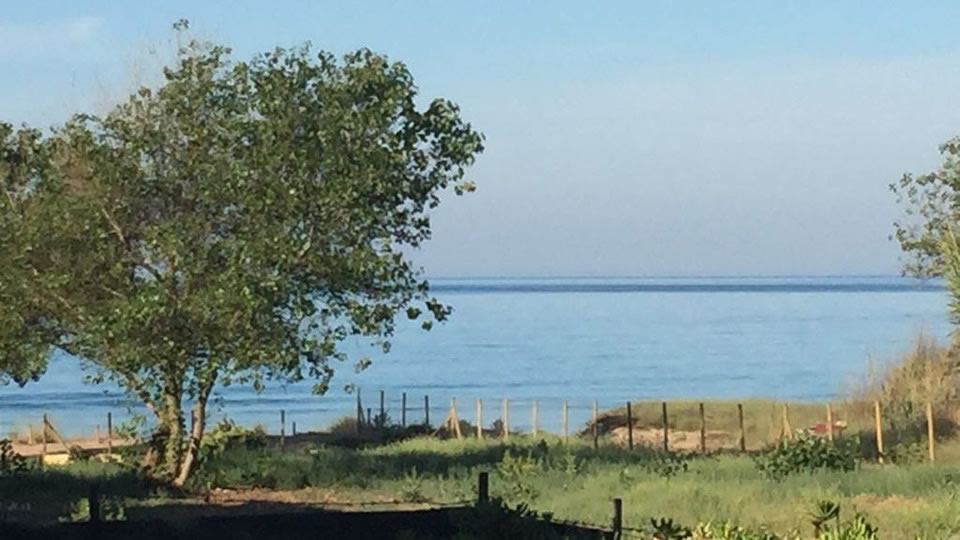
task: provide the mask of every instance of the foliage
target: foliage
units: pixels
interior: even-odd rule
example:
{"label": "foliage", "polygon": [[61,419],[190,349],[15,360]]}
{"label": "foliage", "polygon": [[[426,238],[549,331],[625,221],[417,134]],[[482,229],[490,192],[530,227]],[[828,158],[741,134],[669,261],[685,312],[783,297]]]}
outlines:
{"label": "foliage", "polygon": [[692,533],[691,529],[678,524],[669,518],[651,518],[650,522],[654,539],[659,540],[683,540],[691,537]]}
{"label": "foliage", "polygon": [[[920,334],[915,338],[913,346],[897,362],[889,364],[881,371],[869,375],[866,385],[858,393],[856,399],[867,406],[872,417],[874,401],[880,404],[884,424],[885,459],[899,463],[916,462],[925,456],[927,429],[926,406],[931,404],[937,437],[948,438],[955,432],[960,415],[958,408],[960,401],[960,364],[955,350],[944,346],[931,336]],[[874,452],[875,442],[872,425],[869,429],[871,441],[865,450]]]}
{"label": "foliage", "polygon": [[[171,496],[204,496],[204,478],[217,478],[214,486],[238,490],[255,485],[276,487],[290,502],[343,504],[404,500],[404,493],[416,492],[429,504],[468,504],[475,500],[478,472],[490,472],[490,492],[513,507],[523,501],[509,500],[508,485],[496,469],[507,453],[538,464],[522,482],[538,494],[527,502],[529,508],[556,521],[567,520],[609,527],[612,495],[623,499],[625,528],[649,530],[649,516],[666,516],[696,533],[705,529],[714,537],[735,540],[809,539],[812,535],[810,502],[825,499],[862,511],[871,525],[879,527],[882,538],[943,538],[960,533],[960,493],[954,467],[960,454],[960,443],[944,442],[938,449],[938,465],[882,466],[866,463],[853,472],[824,471],[786,476],[780,482],[769,482],[749,457],[736,455],[689,456],[689,473],[664,478],[644,466],[653,453],[610,445],[595,450],[589,441],[572,440],[563,445],[560,438],[536,439],[518,436],[505,443],[499,441],[412,439],[387,445],[290,447],[284,452],[273,446],[261,449],[230,445],[220,456],[200,468],[189,484],[195,493],[157,492],[118,465],[90,462],[0,477],[0,500],[22,507],[9,515],[33,522],[56,520],[64,504],[85,496],[92,479],[101,481],[104,495],[125,496],[129,519]],[[841,527],[847,527],[854,515],[841,515]],[[823,532],[837,528],[835,521],[828,521]],[[571,460],[578,464],[573,475],[568,471]],[[629,469],[628,479],[620,480],[622,470]],[[792,533],[798,526],[804,530],[802,537]]]}
{"label": "foliage", "polygon": [[[843,524],[840,519],[840,505],[830,501],[819,501],[811,516],[815,537],[827,540],[877,540],[877,528],[869,523],[864,515],[857,513],[853,519]],[[824,525],[830,521],[836,521],[832,528],[825,528]]]}
{"label": "foliage", "polygon": [[890,189],[904,209],[904,216],[894,224],[896,238],[902,249],[909,257],[904,268],[906,272],[920,276],[943,276],[945,262],[943,248],[944,235],[960,223],[960,138],[953,138],[940,146],[942,162],[937,170],[922,175],[904,174],[898,182],[890,184]]}
{"label": "foliage", "polygon": [[0,476],[25,472],[28,467],[24,457],[13,450],[12,442],[8,439],[0,439]]}
{"label": "foliage", "polygon": [[403,481],[403,486],[401,492],[402,499],[406,502],[415,503],[421,503],[427,501],[422,492],[423,478],[414,466],[411,471],[404,476]]}
{"label": "foliage", "polygon": [[346,436],[354,436],[358,431],[357,420],[355,416],[348,416],[343,417],[335,422],[327,428],[328,432],[335,435]]}
{"label": "foliage", "polygon": [[839,524],[840,507],[837,503],[830,501],[818,501],[810,515],[812,524],[815,532],[815,536],[819,536],[826,524],[834,519]]}
{"label": "foliage", "polygon": [[543,471],[543,462],[533,456],[532,451],[525,454],[515,453],[507,450],[502,459],[497,465],[497,471],[504,486],[503,491],[507,500],[523,503],[529,503],[538,496],[539,492],[529,481],[532,477]]}
{"label": "foliage", "polygon": [[[765,530],[753,531],[728,521],[723,523],[715,524],[710,522],[698,524],[689,537],[693,540],[781,540],[779,536]],[[788,540],[785,536],[783,540]]]}
{"label": "foliage", "polygon": [[[682,539],[703,540],[774,540],[801,539],[801,534],[794,532],[782,537],[765,530],[750,530],[730,522],[717,525],[708,522],[700,524],[692,530],[666,518],[651,519],[654,540],[678,540]],[[819,501],[810,516],[814,529],[813,537],[828,540],[878,540],[878,529],[869,522],[865,516],[858,514],[851,520],[844,522],[840,520],[840,505],[830,501]]]}
{"label": "foliage", "polygon": [[233,448],[262,449],[266,447],[267,440],[265,432],[261,425],[249,430],[228,419],[224,419],[206,434],[200,448],[199,456],[201,464],[213,461],[223,455],[226,450]]}
{"label": "foliage", "polygon": [[833,441],[818,436],[800,435],[794,439],[786,439],[778,446],[772,448],[756,458],[756,467],[770,479],[780,480],[789,475],[803,472],[828,471],[854,471],[860,460],[860,442],[855,438],[843,438]]}
{"label": "foliage", "polygon": [[649,471],[663,478],[670,478],[682,472],[688,471],[689,467],[690,456],[687,454],[672,452],[656,452],[651,458],[644,463],[644,467]]}
{"label": "foliage", "polygon": [[[100,520],[105,521],[122,521],[126,519],[126,514],[125,503],[122,498],[114,497],[103,497],[100,501]],[[68,504],[59,518],[59,522],[85,522],[90,520],[89,498],[79,498]]]}
{"label": "foliage", "polygon": [[960,396],[960,363],[951,349],[942,345],[929,335],[919,334],[914,340],[912,348],[897,362],[887,365],[883,371],[870,375],[867,385],[859,397],[866,402],[876,401],[880,403],[884,419],[895,432],[904,432],[912,430],[926,431],[925,409],[928,402],[933,408],[935,419],[948,426],[954,423]]}
{"label": "foliage", "polygon": [[[258,391],[270,379],[287,382],[314,378],[316,393],[325,393],[337,362],[348,360],[339,343],[358,335],[387,352],[398,314],[421,321],[426,329],[452,312],[429,295],[429,284],[405,254],[431,237],[430,213],[447,187],[459,194],[474,188],[463,176],[483,147],[483,137],[462,120],[456,105],[440,98],[419,109],[413,78],[405,66],[363,49],[339,60],[327,53],[312,53],[310,46],[266,52],[248,61],[232,61],[227,47],[191,41],[179,54],[160,88],[142,88],[104,117],[79,114],[46,137],[36,130],[0,125],[0,374],[21,384],[37,377],[56,348],[83,359],[92,369],[91,381],[113,380],[145,405],[155,416],[158,469],[177,485],[187,481],[203,439],[208,399],[215,386],[249,382]],[[359,368],[369,361],[355,358]]]}

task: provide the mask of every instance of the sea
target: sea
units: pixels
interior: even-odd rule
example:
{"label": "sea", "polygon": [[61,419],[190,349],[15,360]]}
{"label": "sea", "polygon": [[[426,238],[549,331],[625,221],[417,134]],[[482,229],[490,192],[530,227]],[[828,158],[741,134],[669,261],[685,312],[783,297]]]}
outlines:
{"label": "sea", "polygon": [[[501,416],[505,402],[511,429],[529,429],[534,401],[541,430],[560,431],[566,407],[571,432],[585,425],[595,402],[602,409],[618,406],[628,400],[719,399],[764,398],[802,402],[844,398],[872,370],[876,371],[906,352],[920,333],[943,339],[948,338],[947,294],[940,283],[890,276],[797,277],[431,279],[433,294],[455,308],[450,320],[426,332],[413,324],[400,324],[388,354],[376,354],[366,341],[351,338],[343,347],[355,358],[371,355],[372,365],[358,372],[352,362],[339,364],[327,395],[313,395],[309,381],[285,386],[273,384],[260,393],[241,385],[217,389],[210,413],[210,423],[228,419],[247,426],[261,425],[271,433],[324,429],[345,416],[356,416],[358,397],[363,414],[384,411],[396,423],[423,424],[428,401],[430,423],[442,421],[454,405],[460,418],[475,421],[479,399],[485,426]],[[108,411],[118,427],[142,411],[114,386],[83,384],[85,372],[79,359],[55,354],[42,380],[21,388],[14,385],[0,386],[0,436],[39,424],[44,413],[64,437],[88,435],[105,428]]]}

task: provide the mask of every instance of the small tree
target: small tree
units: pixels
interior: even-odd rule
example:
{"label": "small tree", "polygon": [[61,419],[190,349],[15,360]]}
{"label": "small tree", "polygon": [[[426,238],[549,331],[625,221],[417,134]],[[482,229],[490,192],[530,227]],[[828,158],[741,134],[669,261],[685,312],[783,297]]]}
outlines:
{"label": "small tree", "polygon": [[943,238],[946,232],[960,228],[960,138],[954,138],[940,146],[940,152],[943,158],[941,166],[935,171],[922,175],[904,174],[898,182],[891,184],[890,188],[905,211],[904,217],[894,223],[895,231],[894,236],[909,259],[904,264],[904,272],[921,277],[941,277],[945,274],[944,243],[950,240]]}
{"label": "small tree", "polygon": [[895,223],[895,237],[909,258],[904,267],[904,271],[916,276],[943,278],[951,299],[949,304],[950,318],[954,328],[952,355],[958,355],[960,322],[960,244],[957,239],[957,232],[960,228],[960,138],[954,138],[941,145],[942,164],[937,170],[920,176],[905,174],[898,183],[889,186],[905,210],[905,217]]}
{"label": "small tree", "polygon": [[66,351],[93,367],[93,381],[112,380],[143,403],[155,418],[164,475],[179,486],[188,478],[203,436],[208,400],[216,384],[250,383],[257,391],[270,379],[286,382],[314,379],[314,392],[325,393],[337,362],[348,360],[338,345],[349,336],[366,336],[386,352],[398,312],[421,321],[425,329],[451,311],[429,295],[428,284],[404,253],[431,237],[429,211],[439,204],[439,193],[450,186],[459,194],[473,189],[463,176],[482,149],[482,136],[461,120],[457,106],[443,99],[418,108],[413,80],[406,67],[363,49],[338,60],[326,53],[312,54],[309,46],[265,53],[245,62],[230,62],[230,49],[193,41],[179,52],[177,64],[165,71],[165,83],[156,90],[142,88],[103,118],[80,114],[46,137],[34,130],[0,126],[0,176],[4,192],[0,207],[0,371],[21,384],[39,375],[53,349]]}

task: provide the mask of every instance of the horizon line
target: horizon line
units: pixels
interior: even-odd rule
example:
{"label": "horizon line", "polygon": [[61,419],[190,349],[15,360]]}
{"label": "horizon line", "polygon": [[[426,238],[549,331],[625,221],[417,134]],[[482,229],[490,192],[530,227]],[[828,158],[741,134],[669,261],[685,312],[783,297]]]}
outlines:
{"label": "horizon line", "polygon": [[581,279],[585,280],[598,279],[793,279],[802,278],[806,279],[815,278],[900,278],[918,281],[935,281],[941,278],[925,278],[900,274],[838,274],[832,273],[830,274],[688,274],[677,274],[671,275],[661,274],[639,275],[634,274],[586,275],[569,274],[565,275],[537,275],[533,274],[511,275],[440,275],[426,276],[426,280],[548,280]]}

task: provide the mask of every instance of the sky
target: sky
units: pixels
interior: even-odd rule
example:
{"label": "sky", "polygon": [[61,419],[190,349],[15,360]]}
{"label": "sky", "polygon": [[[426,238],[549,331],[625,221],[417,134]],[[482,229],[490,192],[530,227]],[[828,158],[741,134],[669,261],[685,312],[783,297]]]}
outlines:
{"label": "sky", "polygon": [[160,2],[0,0],[0,120],[44,126],[64,120],[74,110],[101,112],[135,86],[149,81],[173,50],[171,22],[188,18],[195,35],[232,46],[238,58],[304,41],[338,54],[365,46],[409,65],[424,98],[445,97],[459,103],[465,119],[487,136],[487,149],[469,173],[479,190],[463,198],[448,196],[434,217],[434,239],[414,256],[431,276],[664,276],[896,274],[900,267],[898,247],[888,239],[900,211],[887,186],[906,172],[928,172],[939,164],[938,146],[960,132],[960,41],[955,38],[960,2],[742,1],[467,2],[445,1],[170,1]]}

